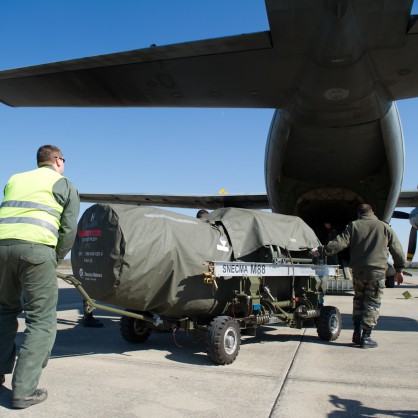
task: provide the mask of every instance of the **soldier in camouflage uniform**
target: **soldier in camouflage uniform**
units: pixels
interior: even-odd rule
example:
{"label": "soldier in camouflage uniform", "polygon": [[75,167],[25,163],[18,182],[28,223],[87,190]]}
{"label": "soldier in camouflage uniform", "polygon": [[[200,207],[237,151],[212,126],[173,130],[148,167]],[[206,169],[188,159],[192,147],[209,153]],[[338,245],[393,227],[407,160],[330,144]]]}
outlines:
{"label": "soldier in camouflage uniform", "polygon": [[[358,207],[358,220],[349,223],[342,233],[321,249],[325,255],[332,255],[350,247],[350,264],[353,274],[353,282],[354,292],[352,317],[354,326],[353,343],[363,348],[372,348],[377,347],[378,343],[371,339],[371,333],[378,320],[387,265],[388,249],[392,256],[396,273],[395,280],[400,285],[403,281],[402,271],[405,266],[405,255],[401,245],[396,235],[390,226],[376,217],[370,205],[363,204]],[[318,249],[312,250],[313,255],[318,254]]]}

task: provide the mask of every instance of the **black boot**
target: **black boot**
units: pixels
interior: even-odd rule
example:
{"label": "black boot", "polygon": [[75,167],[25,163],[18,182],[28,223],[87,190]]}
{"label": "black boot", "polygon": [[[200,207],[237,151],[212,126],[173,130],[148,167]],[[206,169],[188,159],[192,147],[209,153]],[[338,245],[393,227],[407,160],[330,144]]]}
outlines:
{"label": "black boot", "polygon": [[354,330],[352,338],[352,341],[354,345],[360,345],[361,343],[361,327],[360,322],[361,321],[357,322],[358,321],[354,322]]}
{"label": "black boot", "polygon": [[370,328],[364,328],[363,331],[361,339],[360,347],[363,348],[367,349],[368,348],[376,348],[378,345],[376,341],[372,340],[370,336],[371,336],[372,329]]}
{"label": "black boot", "polygon": [[99,328],[103,327],[103,323],[99,320],[95,318],[94,317],[92,313],[85,313],[82,319],[82,324],[84,327],[88,327]]}

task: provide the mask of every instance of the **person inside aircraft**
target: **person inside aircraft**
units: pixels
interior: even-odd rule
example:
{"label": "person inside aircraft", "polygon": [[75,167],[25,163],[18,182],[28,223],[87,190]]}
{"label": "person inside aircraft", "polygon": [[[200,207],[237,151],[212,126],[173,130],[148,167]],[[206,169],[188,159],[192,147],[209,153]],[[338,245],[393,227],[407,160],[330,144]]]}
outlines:
{"label": "person inside aircraft", "polygon": [[387,265],[388,249],[392,256],[396,273],[395,280],[399,285],[404,281],[402,272],[405,266],[405,255],[398,238],[390,226],[377,218],[369,204],[361,204],[358,208],[358,219],[349,223],[343,232],[325,246],[311,250],[313,256],[317,256],[321,252],[327,256],[335,254],[349,246],[350,252],[350,265],[352,269],[354,293],[352,318],[354,327],[352,342],[362,348],[374,348],[378,346],[377,342],[371,339],[371,333],[378,320]]}
{"label": "person inside aircraft", "polygon": [[[325,244],[327,244],[331,241],[335,239],[338,235],[336,230],[333,226],[331,222],[328,220],[324,222],[324,226],[326,231],[325,240]],[[332,265],[338,265],[339,263],[337,254],[332,254],[334,255],[327,256],[327,264]]]}
{"label": "person inside aircraft", "polygon": [[199,218],[204,218],[205,216],[206,215],[210,213],[206,210],[202,209],[198,211],[196,215],[196,218],[201,219]]}

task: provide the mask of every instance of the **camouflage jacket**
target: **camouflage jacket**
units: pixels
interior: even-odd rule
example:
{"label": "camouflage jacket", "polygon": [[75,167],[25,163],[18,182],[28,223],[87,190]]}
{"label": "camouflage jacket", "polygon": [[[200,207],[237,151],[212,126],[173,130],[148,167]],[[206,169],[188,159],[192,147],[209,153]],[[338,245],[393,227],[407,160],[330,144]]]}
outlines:
{"label": "camouflage jacket", "polygon": [[358,220],[349,223],[341,234],[324,246],[324,251],[326,255],[332,255],[341,251],[348,247],[350,248],[350,265],[353,269],[364,268],[373,268],[386,270],[388,258],[388,250],[393,257],[395,271],[401,271],[405,266],[405,255],[398,238],[390,226],[384,222],[379,220],[374,214],[369,213],[364,215],[359,216]]}

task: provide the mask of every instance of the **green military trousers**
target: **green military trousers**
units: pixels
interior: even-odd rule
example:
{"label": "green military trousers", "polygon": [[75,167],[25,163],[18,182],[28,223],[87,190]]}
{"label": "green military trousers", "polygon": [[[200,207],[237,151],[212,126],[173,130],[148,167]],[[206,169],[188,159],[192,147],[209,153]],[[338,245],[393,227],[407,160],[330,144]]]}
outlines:
{"label": "green military trousers", "polygon": [[380,313],[381,299],[384,287],[385,270],[370,269],[353,269],[353,285],[354,289],[353,306],[353,313],[352,315],[353,323],[360,323],[363,328],[368,328],[372,329],[376,326]]}
{"label": "green military trousers", "polygon": [[7,374],[12,373],[15,361],[16,347],[15,342],[18,326],[17,316],[24,310],[26,326],[12,380],[13,398],[19,398],[30,396],[36,390],[42,370],[47,364],[56,336],[56,308],[58,296],[58,291],[56,271],[57,263],[55,250],[45,245],[27,242],[17,241],[9,245],[4,245],[5,241],[0,241],[0,374]]}

